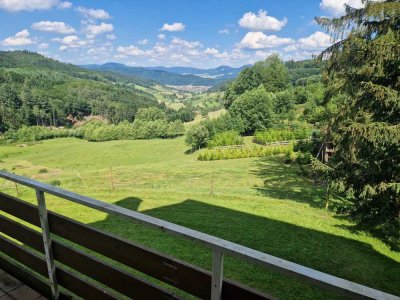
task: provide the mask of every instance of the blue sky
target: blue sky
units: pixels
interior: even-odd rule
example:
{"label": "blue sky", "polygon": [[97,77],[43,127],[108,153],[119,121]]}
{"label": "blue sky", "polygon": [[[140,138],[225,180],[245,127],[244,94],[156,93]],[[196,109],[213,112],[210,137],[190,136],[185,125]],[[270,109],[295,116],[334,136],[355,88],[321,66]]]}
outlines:
{"label": "blue sky", "polygon": [[177,0],[117,1],[39,0],[0,0],[0,50],[28,49],[62,61],[78,64],[101,63],[112,61],[124,63],[133,66],[178,66],[215,67],[221,65],[239,66],[261,60],[273,53],[279,53],[284,60],[309,58],[331,44],[330,38],[313,20],[316,15],[338,16],[343,14],[344,2],[356,7],[361,6],[361,0],[295,0],[291,1],[277,0]]}

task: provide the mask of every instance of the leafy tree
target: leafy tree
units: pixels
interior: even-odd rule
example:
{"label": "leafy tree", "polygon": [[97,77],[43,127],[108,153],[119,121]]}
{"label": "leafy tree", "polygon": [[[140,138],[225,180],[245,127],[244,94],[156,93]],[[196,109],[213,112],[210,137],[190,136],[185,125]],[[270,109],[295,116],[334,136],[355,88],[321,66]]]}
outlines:
{"label": "leafy tree", "polygon": [[261,77],[261,82],[265,88],[269,92],[278,92],[283,90],[287,88],[290,82],[288,70],[283,62],[279,57],[279,55],[275,54],[277,55],[272,55],[268,57],[265,61],[257,62],[253,67],[255,73]]}
{"label": "leafy tree", "polygon": [[294,118],[295,101],[293,92],[289,89],[285,90],[276,94],[275,109],[275,111],[277,115],[280,120],[293,120]]}
{"label": "leafy tree", "polygon": [[240,117],[236,116],[232,116],[232,114],[228,112],[217,118],[213,119],[208,119],[202,122],[207,128],[211,137],[218,133],[232,130],[237,132],[239,133],[243,133],[245,132],[243,120]]}
{"label": "leafy tree", "polygon": [[184,134],[185,133],[185,129],[183,123],[179,120],[177,120],[168,124],[167,133],[168,136],[171,137],[176,137]]}
{"label": "leafy tree", "polygon": [[396,231],[399,239],[400,197],[400,116],[399,80],[400,72],[399,47],[400,43],[400,4],[398,0],[376,1],[366,0],[364,8],[357,9],[347,6],[345,16],[333,19],[317,18],[318,22],[337,38],[344,38],[325,51],[321,57],[328,58],[325,74],[327,88],[326,101],[335,105],[337,109],[333,111],[327,124],[328,132],[327,138],[334,143],[336,152],[328,167],[315,163],[315,168],[323,171],[336,189],[347,194],[352,205],[345,210],[359,217],[360,223],[371,222],[378,225],[397,224]]}
{"label": "leafy tree", "polygon": [[240,95],[247,91],[258,87],[262,83],[260,73],[256,72],[254,68],[246,68],[239,74],[238,78],[229,84],[225,93],[224,98],[224,107],[229,108],[235,99]]}
{"label": "leafy tree", "polygon": [[209,137],[209,133],[207,129],[207,127],[202,124],[196,124],[187,131],[185,140],[186,144],[187,144],[193,148],[191,149],[198,149],[205,146],[207,144]]}
{"label": "leafy tree", "polygon": [[258,62],[252,67],[244,69],[234,81],[229,84],[224,96],[224,104],[226,108],[229,108],[235,100],[239,96],[246,92],[258,87],[259,87],[261,83],[268,92],[276,92],[281,91],[288,87],[290,80],[288,71],[285,65],[279,57],[278,55],[272,55],[264,61]]}
{"label": "leafy tree", "polygon": [[244,128],[245,133],[252,133],[258,130],[264,129],[272,126],[275,120],[274,103],[276,99],[275,95],[272,93],[268,93],[263,86],[257,88],[246,92],[237,98],[230,108],[230,112],[233,117],[237,117],[243,120]]}

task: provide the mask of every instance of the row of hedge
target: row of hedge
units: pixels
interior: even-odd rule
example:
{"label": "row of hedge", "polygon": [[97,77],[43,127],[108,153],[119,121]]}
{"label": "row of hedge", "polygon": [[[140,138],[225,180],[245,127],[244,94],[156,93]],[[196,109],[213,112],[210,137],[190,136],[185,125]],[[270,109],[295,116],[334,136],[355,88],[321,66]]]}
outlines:
{"label": "row of hedge", "polygon": [[134,123],[122,122],[116,125],[112,124],[106,124],[103,122],[90,122],[76,129],[75,130],[75,136],[89,141],[93,141],[97,142],[115,140],[141,139],[170,138],[176,137],[184,134],[184,127],[182,121],[176,121],[168,123],[164,120],[156,120],[154,121],[135,121]]}
{"label": "row of hedge", "polygon": [[248,147],[237,148],[209,149],[202,152],[198,154],[198,160],[205,161],[222,160],[242,158],[261,157],[270,156],[280,154],[284,154],[293,150],[293,146],[291,143],[290,145],[272,146],[264,147],[260,146]]}
{"label": "row of hedge", "polygon": [[173,138],[184,134],[184,127],[181,121],[168,122],[164,120],[157,120],[153,121],[136,121],[132,123],[125,121],[118,124],[110,124],[100,121],[91,121],[79,127],[70,129],[60,128],[54,128],[38,126],[24,126],[17,130],[9,130],[0,138],[0,142],[5,143],[28,142],[33,142],[50,139],[66,137],[75,137],[97,142],[115,140],[142,139],[165,138]]}
{"label": "row of hedge", "polygon": [[69,129],[57,128],[46,127],[40,126],[24,126],[17,130],[10,130],[0,137],[0,141],[3,143],[26,142],[33,142],[43,140],[58,138],[74,136],[73,132]]}
{"label": "row of hedge", "polygon": [[303,126],[293,128],[273,128],[266,130],[256,132],[254,138],[254,142],[261,144],[266,144],[271,142],[284,141],[297,140],[306,139],[310,137],[311,133],[311,128]]}

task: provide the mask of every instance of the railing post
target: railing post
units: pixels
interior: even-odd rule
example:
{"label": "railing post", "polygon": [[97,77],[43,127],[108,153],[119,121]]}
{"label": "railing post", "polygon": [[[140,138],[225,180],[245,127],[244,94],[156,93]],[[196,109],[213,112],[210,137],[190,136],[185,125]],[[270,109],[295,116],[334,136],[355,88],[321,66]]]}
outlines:
{"label": "railing post", "polygon": [[220,300],[221,298],[222,291],[223,275],[223,253],[220,251],[214,250],[213,252],[212,265],[212,277],[211,296],[211,300]]}
{"label": "railing post", "polygon": [[44,192],[36,188],[36,193],[41,227],[45,253],[46,261],[48,272],[50,285],[53,299],[57,300],[59,297],[59,293],[57,281],[56,276],[56,272],[52,248],[52,244],[48,220],[48,216],[47,212],[45,199]]}

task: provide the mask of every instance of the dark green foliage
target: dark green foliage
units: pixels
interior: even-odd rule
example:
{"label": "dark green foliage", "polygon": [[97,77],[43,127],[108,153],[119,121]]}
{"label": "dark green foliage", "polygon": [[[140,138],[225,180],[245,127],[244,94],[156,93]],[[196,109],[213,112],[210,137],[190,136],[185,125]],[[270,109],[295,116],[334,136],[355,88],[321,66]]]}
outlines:
{"label": "dark green foliage", "polygon": [[277,97],[272,93],[268,93],[262,85],[260,87],[246,92],[238,97],[232,105],[229,111],[234,118],[239,118],[243,121],[244,127],[244,131],[247,133],[252,133],[256,131],[271,127],[275,121],[274,103]]}
{"label": "dark green foliage", "polygon": [[198,149],[207,145],[208,139],[209,141],[209,132],[206,126],[200,123],[193,126],[187,131],[185,141],[192,149]]}
{"label": "dark green foliage", "polygon": [[169,109],[166,111],[168,121],[169,120],[170,121],[179,120],[183,122],[189,122],[194,120],[196,114],[196,110],[193,107],[189,106],[184,106],[186,107],[181,107],[179,110]]}
{"label": "dark green foliage", "polygon": [[400,72],[399,47],[400,43],[400,1],[386,1],[376,2],[367,0],[365,8],[355,9],[347,6],[347,15],[337,19],[320,18],[316,20],[337,37],[346,37],[325,51],[323,56],[328,58],[324,77],[328,88],[326,102],[338,107],[332,111],[327,122],[327,138],[334,143],[336,152],[329,165],[323,166],[315,162],[315,170],[322,172],[336,190],[348,196],[351,205],[342,210],[356,215],[361,223],[369,223],[382,228],[394,224],[397,229],[397,238],[399,238],[400,198],[400,84],[399,80]]}
{"label": "dark green foliage", "polygon": [[321,70],[325,63],[318,60],[313,60],[295,61],[291,60],[286,62],[285,64],[288,69],[290,81],[295,85],[304,85],[305,82],[310,81],[314,81],[321,82]]}
{"label": "dark green foliage", "polygon": [[237,145],[241,145],[245,142],[243,138],[237,131],[231,130],[230,131],[226,131],[218,133],[216,133],[213,137],[208,143],[208,147],[211,148],[221,146]]}

